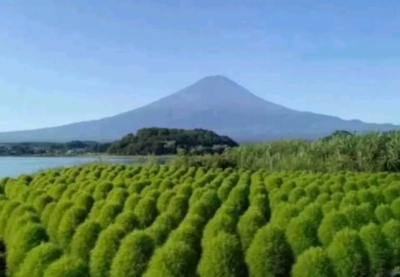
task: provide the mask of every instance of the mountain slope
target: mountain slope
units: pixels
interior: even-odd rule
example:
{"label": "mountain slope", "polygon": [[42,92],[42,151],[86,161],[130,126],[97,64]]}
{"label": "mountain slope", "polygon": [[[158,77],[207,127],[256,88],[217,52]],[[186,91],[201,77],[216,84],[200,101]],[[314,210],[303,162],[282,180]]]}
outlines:
{"label": "mountain slope", "polygon": [[362,131],[376,130],[383,131],[400,128],[391,124],[375,124],[367,123],[357,120],[343,120],[337,117],[306,112],[300,112],[269,102],[253,94],[241,86],[222,76],[212,76],[205,78],[186,88],[143,107],[103,119],[76,123],[57,127],[23,131],[0,133],[0,142],[48,141],[59,142],[74,140],[114,141],[129,133],[133,133],[144,127],[159,127],[188,129],[201,128],[212,130],[222,135],[227,135],[238,141],[246,141],[267,140],[281,138],[315,138],[329,134],[336,130]]}

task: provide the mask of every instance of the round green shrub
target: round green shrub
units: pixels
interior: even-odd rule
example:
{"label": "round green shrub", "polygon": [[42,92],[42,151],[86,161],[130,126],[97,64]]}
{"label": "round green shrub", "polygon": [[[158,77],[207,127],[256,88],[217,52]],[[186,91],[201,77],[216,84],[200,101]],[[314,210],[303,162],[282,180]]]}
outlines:
{"label": "round green shrub", "polygon": [[43,277],[89,277],[88,266],[82,261],[68,256],[64,256],[59,259],[51,264],[45,271]]}
{"label": "round green shrub", "polygon": [[[35,210],[31,205],[27,204],[21,204],[13,210],[8,221],[7,220],[6,226],[4,232],[4,240],[7,241],[10,236],[10,234],[15,234],[16,227],[17,227],[15,224],[16,222],[20,222],[21,217],[25,216],[28,214],[38,217]],[[18,226],[19,227],[21,227],[22,226]]]}
{"label": "round green shrub", "polygon": [[42,277],[47,267],[53,262],[59,259],[63,255],[63,251],[55,245],[51,243],[43,243],[29,251],[20,268],[20,269],[16,275],[16,277],[27,277],[25,276],[34,277]]}
{"label": "round green shrub", "polygon": [[147,272],[142,276],[147,277],[157,277],[161,276],[166,277],[190,277],[196,275],[196,268],[198,257],[192,246],[180,241],[172,241],[159,248],[155,253],[155,254],[150,261]]}
{"label": "round green shrub", "polygon": [[86,219],[87,213],[85,209],[78,207],[73,207],[67,211],[62,218],[59,225],[57,235],[57,241],[62,248],[66,250],[70,250],[70,244],[74,234],[79,225]]}
{"label": "round green shrub", "polygon": [[304,209],[299,215],[299,216],[303,216],[313,221],[315,225],[316,229],[319,226],[324,216],[321,205],[316,203],[312,203],[308,205],[304,208]]}
{"label": "round green shrub", "polygon": [[54,200],[59,201],[62,196],[64,192],[67,188],[68,186],[64,183],[58,183],[60,184],[55,184],[50,187],[48,191],[48,195],[52,197]]}
{"label": "round green shrub", "polygon": [[0,238],[3,238],[9,218],[13,211],[15,209],[20,205],[19,203],[11,200],[6,203],[1,211],[0,216]]}
{"label": "round green shrub", "polygon": [[396,219],[400,219],[400,197],[392,201],[391,205],[390,206],[391,210],[393,214]]}
{"label": "round green shrub", "polygon": [[51,240],[54,242],[57,242],[58,230],[59,224],[67,210],[68,211],[72,206],[72,202],[68,200],[60,200],[57,204],[52,213],[48,221],[47,228],[47,230]]}
{"label": "round green shrub", "polygon": [[108,194],[113,188],[113,184],[108,182],[104,182],[97,185],[93,194],[93,196],[96,202],[100,200],[104,200],[106,199]]}
{"label": "round green shrub", "polygon": [[168,213],[162,213],[147,230],[148,230],[148,234],[152,237],[154,241],[156,246],[162,245],[165,241],[170,233],[176,226],[176,222],[175,218]]}
{"label": "round green shrub", "polygon": [[104,200],[97,200],[93,205],[88,216],[89,219],[93,220],[97,220],[101,214],[102,210],[106,203],[106,201]]}
{"label": "round green shrub", "polygon": [[314,200],[319,196],[320,192],[318,186],[315,184],[311,184],[306,187],[305,186],[305,190],[307,197],[311,199],[312,200]]}
{"label": "round green shrub", "polygon": [[236,184],[236,180],[232,179],[225,179],[222,184],[218,189],[217,193],[219,198],[221,202],[223,202],[228,198],[229,194]]}
{"label": "round green shrub", "polygon": [[344,229],[349,226],[349,223],[346,216],[340,212],[338,211],[333,211],[329,213],[328,213],[323,219],[319,227],[317,232],[319,241],[326,247],[330,244],[337,232]]}
{"label": "round green shrub", "polygon": [[369,205],[367,204],[363,204],[359,206],[350,205],[343,209],[342,208],[342,212],[347,218],[349,223],[349,227],[353,229],[358,230],[363,226],[367,224],[372,220],[374,215],[370,209],[370,207],[364,205]]}
{"label": "round green shrub", "polygon": [[240,219],[238,223],[238,233],[239,233],[242,245],[244,251],[246,251],[250,245],[255,235],[259,228],[260,228],[267,223],[267,221],[263,214],[258,208],[250,207],[243,215]]}
{"label": "round green shrub", "polygon": [[247,209],[249,205],[249,189],[248,185],[239,184],[234,188],[233,188],[228,197],[225,203],[232,206],[236,209],[238,214],[243,214]]}
{"label": "round green shrub", "polygon": [[374,276],[379,277],[389,276],[392,268],[393,262],[393,257],[391,249],[387,241],[385,236],[382,232],[379,226],[371,223],[360,229],[359,235],[361,239],[368,254],[370,263],[370,276]]}
{"label": "round green shrub", "polygon": [[175,220],[179,222],[184,218],[187,212],[188,208],[188,197],[180,194],[176,194],[171,200],[168,206],[167,211],[170,215],[174,216]]}
{"label": "round green shrub", "polygon": [[394,218],[394,216],[390,206],[386,204],[382,204],[378,206],[377,206],[375,210],[375,216],[378,221],[380,224],[384,224],[389,221],[389,220]]}
{"label": "round green shrub", "polygon": [[392,251],[393,257],[394,262],[395,260],[395,266],[399,266],[400,264],[400,221],[392,219],[385,223],[382,228],[382,231],[386,238],[389,244]]}
{"label": "round green shrub", "polygon": [[122,238],[126,235],[126,231],[125,231],[118,225],[110,225],[108,228],[101,232],[95,245],[91,253],[89,267],[90,265],[90,277],[109,277],[112,261],[119,248]]}
{"label": "round green shrub", "polygon": [[291,277],[320,277],[322,276],[327,277],[336,277],[333,268],[329,259],[327,255],[321,247],[313,247],[304,251],[298,258],[296,262],[293,267]]}
{"label": "round green shrub", "polygon": [[287,225],[288,225],[292,218],[297,217],[299,214],[299,209],[293,204],[285,203],[281,203],[281,204],[277,206],[275,210],[273,211],[270,222],[276,226],[283,229],[286,229]]}
{"label": "round green shrub", "polygon": [[245,265],[241,244],[239,238],[234,235],[220,232],[217,236],[211,239],[209,244],[204,249],[198,267],[198,272],[201,277],[210,277],[221,276],[238,277],[247,276],[247,269]]}
{"label": "round green shrub", "polygon": [[71,248],[71,255],[84,261],[89,263],[90,257],[90,252],[94,247],[96,243],[97,239],[99,235],[102,230],[102,228],[100,224],[94,221],[86,221],[77,228],[75,233],[72,238],[71,245],[70,250]]}
{"label": "round green shrub", "polygon": [[286,237],[284,231],[273,225],[268,224],[260,229],[259,229],[246,254],[246,261],[249,271],[249,276],[256,277],[283,277],[290,276],[290,271],[294,260],[292,251],[286,240]]}
{"label": "round green shrub", "polygon": [[117,203],[124,204],[126,200],[129,196],[129,194],[127,190],[123,188],[117,187],[113,189],[112,189],[108,195],[106,199],[107,202],[112,202]]}
{"label": "round green shrub", "polygon": [[288,199],[289,203],[295,204],[298,201],[302,198],[306,196],[306,193],[304,189],[299,187],[297,187],[295,188],[289,192],[289,197]]}
{"label": "round green shrub", "polygon": [[131,194],[126,200],[124,205],[124,209],[125,211],[128,210],[134,211],[135,208],[141,199],[141,196],[139,194],[135,193],[133,194]]}
{"label": "round green shrub", "polygon": [[190,198],[189,199],[189,207],[191,207],[197,203],[201,198],[204,192],[208,191],[207,189],[203,188],[196,188],[198,189],[194,189],[192,194]]}
{"label": "round green shrub", "polygon": [[[202,214],[202,217],[203,215],[205,219],[209,220],[215,213],[221,205],[221,202],[216,191],[214,190],[208,190],[203,193],[199,202],[200,203],[204,204],[207,208],[207,210],[206,214]],[[193,212],[195,212],[195,209],[193,209]]]}
{"label": "round green shrub", "polygon": [[287,239],[296,257],[298,257],[307,249],[314,246],[318,246],[319,243],[317,235],[317,229],[316,222],[311,218],[303,216],[298,216],[290,221],[289,225],[287,227],[286,231]]}
{"label": "round green shrub", "polygon": [[46,206],[41,214],[41,216],[40,218],[43,225],[47,228],[48,226],[49,221],[52,215],[57,204],[54,202],[52,202],[47,205]]}
{"label": "round green shrub", "polygon": [[35,223],[27,223],[22,229],[18,229],[12,244],[7,247],[7,254],[6,258],[7,266],[7,271],[9,276],[13,276],[18,270],[20,266],[23,262],[28,252],[43,242],[47,242],[48,238],[45,228],[41,224]]}
{"label": "round green shrub", "polygon": [[120,247],[115,256],[112,262],[110,274],[111,277],[118,277],[122,276],[127,277],[141,277],[145,271],[148,263],[153,253],[154,249],[154,243],[151,237],[144,231],[140,231],[138,230],[131,233],[122,240]]}
{"label": "round green shrub", "polygon": [[97,221],[101,224],[102,228],[105,228],[114,222],[117,216],[121,213],[123,209],[123,205],[116,203],[110,202],[112,203],[107,203],[103,206],[99,215]]}
{"label": "round green shrub", "polygon": [[93,206],[95,202],[94,198],[90,195],[84,192],[79,193],[77,196],[74,200],[74,205],[85,209],[89,212]]}
{"label": "round green shrub", "polygon": [[132,231],[137,228],[139,227],[139,222],[136,216],[133,211],[129,211],[129,210],[121,213],[116,217],[115,222],[115,223],[120,225],[122,228],[128,232]]}
{"label": "round green shrub", "polygon": [[202,243],[203,247],[204,246],[212,241],[212,239],[218,235],[218,233],[222,232],[231,234],[235,234],[236,232],[236,228],[237,222],[235,218],[228,214],[224,213],[218,213],[211,219],[205,227],[203,234]]}
{"label": "round green shrub", "polygon": [[400,188],[398,184],[392,184],[383,189],[382,193],[387,204],[390,204],[399,197],[400,193]]}
{"label": "round green shrub", "polygon": [[338,277],[361,276],[369,276],[369,262],[368,255],[360,238],[356,230],[346,229],[345,229],[338,232],[333,239],[327,250],[328,255],[330,259],[336,275]]}
{"label": "round green shrub", "polygon": [[311,203],[311,199],[307,197],[304,197],[302,198],[295,204],[297,208],[301,211],[302,210],[308,205]]}
{"label": "round green shrub", "polygon": [[163,192],[159,197],[157,200],[157,209],[159,213],[165,212],[167,209],[171,198],[175,196],[176,192],[170,189],[168,189],[164,191]]}
{"label": "round green shrub", "polygon": [[140,224],[141,228],[146,228],[150,226],[156,218],[158,216],[158,212],[155,199],[150,197],[149,198],[145,197],[145,198],[141,199],[135,208],[134,212],[137,217]]}
{"label": "round green shrub", "polygon": [[26,212],[26,213],[14,218],[13,219],[12,221],[7,224],[7,228],[6,232],[4,236],[4,242],[9,245],[13,245],[17,233],[16,230],[20,230],[21,229],[26,225],[32,223],[40,223],[40,218],[35,214],[30,212]]}
{"label": "round green shrub", "polygon": [[41,214],[47,205],[53,201],[53,199],[51,196],[47,195],[40,195],[34,200],[33,205],[33,206],[39,215]]}

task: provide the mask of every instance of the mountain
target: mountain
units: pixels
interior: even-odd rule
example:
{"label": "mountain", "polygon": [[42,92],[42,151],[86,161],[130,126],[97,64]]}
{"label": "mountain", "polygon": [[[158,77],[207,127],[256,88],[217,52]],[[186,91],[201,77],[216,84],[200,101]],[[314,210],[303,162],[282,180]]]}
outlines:
{"label": "mountain", "polygon": [[293,110],[267,101],[253,94],[241,86],[223,76],[210,76],[202,79],[188,87],[145,106],[107,118],[42,129],[0,133],[0,142],[12,142],[41,141],[62,142],[74,140],[111,141],[116,140],[129,133],[133,133],[143,127],[159,127],[189,129],[200,128],[212,130],[221,135],[226,135],[238,141],[256,141],[283,138],[302,138],[313,139],[330,134],[336,130],[344,130],[361,132],[374,130],[381,131],[400,129],[400,126],[389,124],[380,124],[366,123],[359,120],[345,120],[332,116]]}

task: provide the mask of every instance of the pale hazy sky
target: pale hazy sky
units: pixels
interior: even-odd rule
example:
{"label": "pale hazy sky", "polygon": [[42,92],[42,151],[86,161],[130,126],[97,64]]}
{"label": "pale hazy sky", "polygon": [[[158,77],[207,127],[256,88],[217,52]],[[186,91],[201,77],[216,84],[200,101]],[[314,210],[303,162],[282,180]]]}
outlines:
{"label": "pale hazy sky", "polygon": [[356,118],[370,122],[388,122],[400,124],[400,3],[396,0],[333,1],[279,0],[274,1],[262,0],[231,1],[213,0],[156,0],[114,0],[0,0],[0,131],[4,131],[52,126],[108,116],[136,108],[187,86],[208,75],[224,75],[265,99],[291,108],[335,115],[347,119]]}

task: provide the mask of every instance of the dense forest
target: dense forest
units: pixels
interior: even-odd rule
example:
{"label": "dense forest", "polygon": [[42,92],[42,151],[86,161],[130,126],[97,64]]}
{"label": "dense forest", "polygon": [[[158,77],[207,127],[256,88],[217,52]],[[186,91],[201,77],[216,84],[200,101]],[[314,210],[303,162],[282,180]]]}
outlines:
{"label": "dense forest", "polygon": [[186,130],[182,129],[154,128],[144,128],[137,131],[136,135],[132,134],[129,134],[125,136],[120,140],[114,142],[110,147],[107,152],[113,155],[172,155],[177,154],[180,150],[192,155],[215,154],[222,154],[226,147],[236,147],[239,145],[227,136],[220,136],[212,131],[201,129]]}

